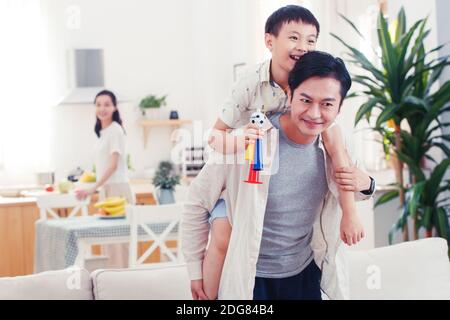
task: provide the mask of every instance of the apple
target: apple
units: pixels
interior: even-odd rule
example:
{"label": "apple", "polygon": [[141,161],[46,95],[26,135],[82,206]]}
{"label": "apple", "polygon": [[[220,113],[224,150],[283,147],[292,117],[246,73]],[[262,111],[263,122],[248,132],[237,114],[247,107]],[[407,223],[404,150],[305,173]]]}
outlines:
{"label": "apple", "polygon": [[54,190],[54,189],[53,185],[49,184],[48,184],[46,185],[45,186],[45,191],[48,192],[53,192]]}
{"label": "apple", "polygon": [[59,181],[58,188],[60,193],[67,193],[71,190],[73,186],[72,182],[71,182],[66,179]]}

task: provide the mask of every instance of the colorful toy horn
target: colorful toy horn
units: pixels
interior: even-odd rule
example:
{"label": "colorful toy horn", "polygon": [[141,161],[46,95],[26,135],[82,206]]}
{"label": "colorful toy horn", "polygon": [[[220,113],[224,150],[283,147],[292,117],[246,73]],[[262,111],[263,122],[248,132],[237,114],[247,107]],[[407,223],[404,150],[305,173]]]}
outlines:
{"label": "colorful toy horn", "polygon": [[255,143],[250,143],[247,147],[245,155],[245,160],[251,161],[255,160],[254,159]]}
{"label": "colorful toy horn", "polygon": [[244,181],[244,182],[252,184],[262,184],[261,180],[260,182],[259,179],[259,171],[253,169],[254,165],[252,164],[251,163],[247,180]]}
{"label": "colorful toy horn", "polygon": [[[250,163],[250,168],[247,180],[243,182],[254,184],[263,184],[259,179],[259,171],[263,170],[262,147],[262,140],[257,138],[256,142],[249,144],[246,150],[245,157]],[[265,116],[262,112],[258,110],[258,111],[253,113],[250,118],[250,122],[257,125],[258,127],[262,128],[266,120]]]}
{"label": "colorful toy horn", "polygon": [[261,139],[257,139],[256,142],[256,149],[254,153],[254,155],[253,166],[254,170],[260,171],[263,170],[262,148],[262,141]]}

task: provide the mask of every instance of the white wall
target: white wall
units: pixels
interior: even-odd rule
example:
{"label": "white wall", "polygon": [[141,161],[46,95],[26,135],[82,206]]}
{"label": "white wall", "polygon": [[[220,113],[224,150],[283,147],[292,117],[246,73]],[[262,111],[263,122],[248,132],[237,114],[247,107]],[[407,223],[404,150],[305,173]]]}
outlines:
{"label": "white wall", "polygon": [[[42,0],[48,23],[51,67],[48,71],[52,76],[56,97],[60,99],[67,93],[67,76],[66,55],[68,50],[76,47],[87,48],[92,47],[105,49],[105,77],[106,87],[116,92],[121,100],[119,105],[127,132],[128,145],[137,174],[142,173],[145,167],[155,167],[160,160],[168,158],[170,153],[169,128],[157,128],[152,130],[147,149],[143,147],[141,128],[137,124],[140,118],[137,106],[141,98],[147,94],[168,94],[168,106],[164,107],[167,114],[171,108],[178,109],[181,118],[200,119],[206,128],[212,126],[220,110],[220,105],[228,95],[233,81],[233,64],[242,62],[251,65],[261,61],[265,56],[263,29],[265,19],[274,8],[289,3],[300,3],[311,9],[321,23],[322,29],[318,44],[319,49],[341,56],[345,50],[328,33],[335,32],[358,47],[359,41],[352,30],[335,13],[343,13],[358,24],[369,5],[376,5],[377,0],[338,0],[334,1],[322,0],[306,1],[264,0],[231,1],[191,0],[148,1],[142,0],[98,0],[94,1],[84,0]],[[72,169],[79,165],[92,168],[92,146],[96,139],[92,128],[94,124],[93,105],[59,105],[52,108],[51,160],[58,179],[66,175]],[[431,12],[430,23],[434,21],[434,1],[422,3],[392,0],[388,2],[390,12],[396,12],[401,3],[405,3],[409,22]],[[354,133],[353,120],[361,101],[348,100],[341,111],[340,123],[349,132]],[[374,150],[379,144],[368,142],[362,131],[352,135],[356,151],[360,158],[368,154],[375,154]],[[71,27],[68,9],[74,7],[80,10],[80,28]],[[374,167],[375,163],[369,161],[366,165]],[[432,31],[429,40],[435,37]]]}
{"label": "white wall", "polygon": [[[126,100],[118,104],[124,120],[130,154],[138,175],[147,167],[155,167],[160,160],[168,159],[170,155],[169,128],[152,128],[147,149],[143,147],[141,128],[137,124],[140,118],[137,106],[141,98],[148,94],[168,94],[168,106],[164,107],[167,118],[170,109],[177,109],[181,118],[201,120],[206,127],[212,125],[220,110],[219,105],[225,100],[233,81],[233,64],[243,62],[249,64],[257,63],[252,57],[252,35],[247,25],[251,19],[251,2],[234,1],[180,0],[157,1],[134,0],[130,1],[86,0],[60,1],[44,0],[55,66],[53,72],[61,79],[55,85],[61,98],[67,92],[66,55],[69,48],[103,48],[105,63],[105,86],[118,94],[119,99]],[[79,165],[92,168],[92,147],[96,139],[93,130],[94,121],[93,104],[87,105],[60,105],[52,107],[52,165],[56,171],[57,179],[64,177],[72,169]],[[68,27],[68,10],[74,6],[80,9],[80,28]]]}

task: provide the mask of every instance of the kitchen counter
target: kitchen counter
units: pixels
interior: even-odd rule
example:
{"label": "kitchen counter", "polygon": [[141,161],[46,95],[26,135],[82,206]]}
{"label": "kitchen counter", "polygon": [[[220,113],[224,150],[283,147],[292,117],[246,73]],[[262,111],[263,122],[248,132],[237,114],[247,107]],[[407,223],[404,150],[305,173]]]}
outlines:
{"label": "kitchen counter", "polygon": [[[6,207],[28,205],[35,205],[36,201],[36,198],[31,196],[19,196],[23,192],[31,191],[30,190],[39,192],[43,190],[44,186],[15,186],[17,187],[0,188],[0,194],[7,194],[12,196],[0,196],[0,207]],[[138,198],[146,195],[153,194],[154,190],[154,186],[146,180],[131,180],[131,186],[133,191]]]}
{"label": "kitchen counter", "polygon": [[30,205],[35,205],[36,201],[36,198],[32,197],[0,197],[0,207],[11,207],[21,205],[19,206]]}

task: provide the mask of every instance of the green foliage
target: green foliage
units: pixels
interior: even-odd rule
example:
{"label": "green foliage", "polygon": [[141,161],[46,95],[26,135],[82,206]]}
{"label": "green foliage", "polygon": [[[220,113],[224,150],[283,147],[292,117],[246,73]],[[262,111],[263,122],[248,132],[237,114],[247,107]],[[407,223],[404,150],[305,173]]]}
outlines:
{"label": "green foliage", "polygon": [[[439,148],[448,158],[450,153],[448,146],[445,142],[450,140],[448,135],[436,135],[436,131],[450,125],[450,123],[442,123],[439,117],[445,112],[450,111],[450,81],[444,82],[436,92],[431,92],[431,89],[450,62],[448,56],[434,60],[430,55],[444,47],[439,46],[427,52],[423,44],[430,31],[426,26],[427,18],[417,21],[408,30],[404,8],[398,12],[396,27],[389,33],[388,21],[380,11],[378,18],[378,40],[381,50],[380,67],[376,67],[362,52],[346,43],[337,35],[331,34],[348,49],[351,62],[359,66],[362,72],[353,76],[353,81],[362,85],[363,90],[353,95],[366,97],[367,101],[360,106],[355,119],[355,125],[365,119],[373,129],[381,134],[383,147],[386,155],[393,152],[402,163],[407,165],[410,173],[411,185],[403,185],[402,181],[398,181],[397,190],[386,194],[378,201],[377,205],[393,199],[401,194],[405,194],[405,201],[402,205],[399,219],[393,228],[393,232],[405,227],[408,215],[414,219],[416,227],[415,235],[421,227],[430,232],[434,228],[440,236],[446,237],[449,242],[448,206],[444,205],[450,198],[443,198],[443,192],[449,190],[448,182],[443,181],[443,176],[449,165],[447,158],[439,163],[429,155],[432,148]],[[428,159],[436,164],[434,171],[429,176],[422,166],[423,159]],[[364,37],[351,21],[341,15],[357,33],[359,37]],[[408,130],[401,129],[400,122],[406,122]],[[374,116],[376,108],[378,113]]]}
{"label": "green foliage", "polygon": [[172,163],[168,161],[161,161],[153,179],[153,185],[162,189],[168,189],[173,190],[175,186],[180,183],[180,176],[176,174]]}
{"label": "green foliage", "polygon": [[135,170],[132,163],[131,159],[131,155],[129,154],[127,154],[127,164],[128,170],[132,171],[136,171]]}
{"label": "green foliage", "polygon": [[140,101],[139,107],[141,110],[143,114],[145,114],[145,110],[151,108],[158,108],[162,106],[166,105],[166,101],[167,95],[160,97],[153,95],[148,95]]}

